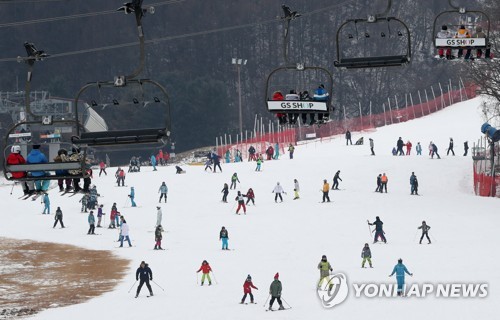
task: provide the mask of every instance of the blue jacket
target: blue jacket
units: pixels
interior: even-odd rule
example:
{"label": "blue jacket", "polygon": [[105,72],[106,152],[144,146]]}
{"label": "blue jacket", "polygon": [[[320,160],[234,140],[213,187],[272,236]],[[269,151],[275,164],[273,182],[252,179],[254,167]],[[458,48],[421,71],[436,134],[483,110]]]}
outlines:
{"label": "blue jacket", "polygon": [[391,272],[391,276],[395,274],[396,274],[396,277],[403,277],[404,279],[405,273],[411,276],[411,274],[407,269],[405,265],[401,263],[398,263],[394,268],[392,274]]}
{"label": "blue jacket", "polygon": [[153,154],[151,157],[151,164],[154,166],[156,166],[157,162],[155,157]]}
{"label": "blue jacket", "polygon": [[[48,161],[45,155],[38,149],[34,149],[32,150],[31,150],[27,157],[26,162],[30,164],[47,163]],[[32,176],[37,177],[43,176],[45,175],[45,171],[32,171],[31,174]]]}
{"label": "blue jacket", "polygon": [[88,217],[88,222],[89,224],[93,224],[95,223],[95,219],[94,215],[90,215],[90,213]]}
{"label": "blue jacket", "polygon": [[324,88],[318,87],[314,92],[313,100],[320,101],[327,101],[329,95]]}
{"label": "blue jacket", "polygon": [[153,278],[151,269],[147,266],[149,265],[147,263],[144,268],[140,267],[137,269],[136,274],[136,280],[139,280],[139,276],[140,278],[140,279],[145,281],[148,280],[152,280],[152,278]]}
{"label": "blue jacket", "polygon": [[415,177],[416,179],[415,175],[412,174],[410,178],[410,185],[413,185],[415,182]]}
{"label": "blue jacket", "polygon": [[135,190],[132,188],[131,187],[130,196],[132,198],[136,197],[135,196]]}
{"label": "blue jacket", "polygon": [[168,193],[168,189],[167,185],[164,185],[162,184],[159,189],[160,193]]}
{"label": "blue jacket", "polygon": [[45,194],[43,198],[43,203],[47,205],[50,205],[50,200],[48,194]]}

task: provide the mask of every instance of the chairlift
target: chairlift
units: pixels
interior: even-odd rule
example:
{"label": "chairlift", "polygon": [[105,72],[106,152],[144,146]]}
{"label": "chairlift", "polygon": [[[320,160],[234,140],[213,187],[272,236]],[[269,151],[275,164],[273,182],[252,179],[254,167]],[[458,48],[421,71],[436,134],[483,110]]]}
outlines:
{"label": "chairlift", "polygon": [[[373,68],[380,67],[403,66],[411,62],[411,34],[406,24],[396,17],[391,17],[387,16],[392,5],[392,0],[388,0],[388,6],[384,12],[376,15],[370,15],[366,18],[354,19],[349,19],[342,24],[337,31],[336,38],[337,59],[333,62],[336,67],[349,69],[360,68]],[[364,54],[361,56],[355,56],[356,53],[363,53],[365,50],[352,50],[366,45],[367,41],[383,41],[388,44],[383,49],[390,50],[397,50],[396,54],[373,54],[375,55]],[[359,33],[359,29],[366,30]],[[397,30],[395,34],[390,30]]]}

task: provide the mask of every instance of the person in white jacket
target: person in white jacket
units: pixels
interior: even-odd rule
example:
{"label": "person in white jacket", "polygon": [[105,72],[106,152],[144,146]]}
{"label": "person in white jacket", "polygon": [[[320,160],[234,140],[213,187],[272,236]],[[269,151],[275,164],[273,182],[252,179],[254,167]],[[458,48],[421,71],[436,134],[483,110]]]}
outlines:
{"label": "person in white jacket", "polygon": [[275,193],[275,202],[277,202],[278,197],[280,198],[280,202],[283,202],[283,199],[281,193],[286,193],[278,181],[277,184],[272,192],[273,193]]}
{"label": "person in white jacket", "polygon": [[162,211],[160,206],[157,206],[157,216],[156,227],[162,224]]}
{"label": "person in white jacket", "polygon": [[299,194],[300,188],[299,183],[297,179],[294,179],[294,192],[295,192],[293,200],[299,199]]}
{"label": "person in white jacket", "polygon": [[120,247],[123,247],[123,241],[126,239],[129,245],[129,247],[133,247],[132,246],[129,236],[129,228],[127,223],[123,216],[121,216],[121,224],[120,243]]}

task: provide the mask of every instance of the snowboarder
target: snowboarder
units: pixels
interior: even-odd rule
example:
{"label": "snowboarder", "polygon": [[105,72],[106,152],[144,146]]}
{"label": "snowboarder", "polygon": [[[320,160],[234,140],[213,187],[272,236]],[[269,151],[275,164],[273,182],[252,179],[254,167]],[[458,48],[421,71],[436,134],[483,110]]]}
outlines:
{"label": "snowboarder", "polygon": [[468,141],[465,141],[464,144],[464,156],[467,156],[469,147],[468,145]]}
{"label": "snowboarder", "polygon": [[159,189],[158,193],[160,193],[159,203],[161,203],[162,198],[166,199],[165,200],[164,202],[166,203],[167,202],[167,198],[168,188],[165,182],[162,182],[162,184]]}
{"label": "snowboarder", "polygon": [[420,143],[421,142],[417,142],[416,150],[417,154],[417,155],[421,155],[422,153],[422,147]]}
{"label": "snowboarder", "polygon": [[384,172],[381,177],[380,193],[382,193],[384,189],[385,191],[386,194],[387,192],[387,188],[388,178]]}
{"label": "snowboarder", "polygon": [[422,234],[419,243],[421,244],[424,237],[425,236],[427,238],[428,242],[428,244],[431,244],[431,241],[429,237],[428,232],[429,231],[431,227],[428,225],[427,225],[425,221],[422,221],[422,225],[417,228],[422,230]]}
{"label": "snowboarder", "polygon": [[317,267],[320,271],[320,279],[318,284],[318,288],[320,288],[324,280],[326,280],[328,281],[327,277],[329,276],[331,271],[333,271],[333,269],[327,259],[326,255],[323,255],[321,261],[319,262]]}
{"label": "snowboarder", "polygon": [[54,229],[59,221],[60,222],[61,228],[65,228],[63,222],[63,214],[61,209],[59,208],[61,207],[57,207],[57,209],[55,215],[55,221],[53,227]]}
{"label": "snowboarder", "polygon": [[340,173],[340,170],[338,170],[334,176],[333,181],[333,183],[332,190],[336,190],[340,189],[338,187],[339,183],[338,180],[342,181],[343,180],[339,177]]}
{"label": "snowboarder", "polygon": [[229,192],[229,188],[227,183],[224,183],[224,186],[221,192],[222,194],[223,192],[223,195],[222,202],[227,203],[227,196]]}
{"label": "snowboarder", "polygon": [[248,293],[249,296],[250,294],[250,299],[251,303],[254,303],[254,297],[251,291],[252,287],[253,288],[257,290],[259,289],[253,285],[251,276],[249,275],[248,275],[246,280],[243,285],[244,293],[244,295],[240,303],[242,304],[246,302],[245,301]]}
{"label": "snowboarder", "polygon": [[132,247],[131,241],[129,235],[129,228],[127,223],[124,217],[122,216],[119,218],[121,219],[120,234],[120,247],[123,247],[123,241],[126,240],[128,241],[129,247]]}
{"label": "snowboarder", "polygon": [[383,223],[377,215],[375,222],[371,223],[368,220],[368,225],[370,226],[375,225],[375,230],[374,243],[378,242],[378,238],[380,237],[383,242],[386,243],[387,243],[387,241],[385,237],[385,233],[383,230]]}
{"label": "snowboarder", "polygon": [[279,310],[284,310],[284,307],[281,300],[282,286],[281,282],[279,280],[279,273],[276,273],[274,277],[274,281],[271,283],[269,293],[271,296],[271,298],[269,306],[269,310],[272,310],[272,305],[276,299],[279,305]]}
{"label": "snowboarder", "polygon": [[279,182],[277,182],[277,184],[273,190],[272,193],[275,193],[275,202],[277,202],[278,197],[280,198],[280,202],[283,202],[283,199],[281,193],[286,193],[283,189]]}
{"label": "snowboarder", "polygon": [[416,183],[418,187],[416,175],[415,175],[413,171],[410,177],[411,195],[415,194],[418,195],[418,191],[416,189],[419,187],[415,188]]}
{"label": "snowboarder", "polygon": [[243,208],[244,214],[246,214],[246,209],[244,197],[246,197],[246,195],[242,195],[240,190],[238,193],[235,199],[235,201],[238,201],[238,206],[236,212],[236,214],[240,214],[239,213],[240,208]]}
{"label": "snowboarder", "polygon": [[131,201],[131,205],[132,207],[136,207],[137,206],[134,200],[135,196],[135,191],[134,187],[131,187],[130,192],[131,193],[127,196],[129,197]]}
{"label": "snowboarder", "polygon": [[288,150],[289,152],[289,158],[292,159],[293,159],[295,147],[290,143],[289,146]]}
{"label": "snowboarder", "polygon": [[324,179],[324,183],[322,191],[323,193],[322,203],[326,202],[324,201],[330,202],[329,193],[330,187],[326,179]]}
{"label": "snowboarder", "polygon": [[453,156],[455,156],[454,149],[453,151],[454,145],[454,143],[452,138],[450,138],[449,147],[447,151],[447,156],[449,155],[450,151],[452,152]]}
{"label": "snowboarder", "polygon": [[98,220],[97,224],[97,228],[101,228],[101,226],[102,216],[106,213],[103,213],[103,206],[102,204],[98,207],[97,216]]}
{"label": "snowboarder", "polygon": [[149,282],[153,280],[153,276],[152,271],[149,267],[148,264],[143,261],[142,261],[139,268],[137,269],[136,274],[136,281],[140,281],[139,285],[137,288],[136,294],[135,298],[137,298],[140,292],[143,285],[146,284],[147,287],[151,296],[153,296],[153,292],[151,286]]}
{"label": "snowboarder", "polygon": [[376,181],[377,183],[377,187],[375,191],[376,192],[382,192],[381,189],[382,185],[381,180],[382,174],[379,174],[377,177]]}
{"label": "snowboarder", "polygon": [[401,137],[400,136],[397,142],[397,153],[400,157],[402,155],[404,156],[403,146],[405,145]]}
{"label": "snowboarder", "polygon": [[[176,170],[176,174],[182,174],[186,172],[179,166],[175,166]],[[214,173],[215,171],[215,165],[214,167]],[[219,166],[220,168],[220,165]]]}
{"label": "snowboarder", "polygon": [[256,162],[256,167],[255,171],[261,171],[261,167],[262,161],[259,157]]}
{"label": "snowboarder", "polygon": [[250,201],[251,201],[254,206],[255,204],[254,198],[255,198],[254,192],[252,188],[249,188],[249,189],[246,194],[247,199],[246,204],[247,205],[248,205]]}
{"label": "snowboarder", "polygon": [[371,251],[368,243],[365,243],[365,244],[362,250],[361,257],[363,259],[362,262],[362,268],[365,268],[365,262],[368,261],[370,268],[374,268],[372,267],[371,256]]}
{"label": "snowboarder", "polygon": [[395,274],[396,274],[397,284],[398,287],[397,292],[398,296],[404,296],[404,295],[405,273],[411,276],[413,276],[413,274],[408,271],[406,267],[402,262],[403,262],[401,258],[399,259],[398,260],[398,264],[394,267],[393,272],[388,276],[391,277]]}
{"label": "snowboarder", "polygon": [[50,216],[50,201],[49,197],[47,193],[44,193],[43,200],[44,205],[44,209],[42,213],[43,214],[45,214],[47,210],[47,215],[48,213]]}
{"label": "snowboarder", "polygon": [[205,279],[207,279],[209,283],[209,287],[212,283],[211,282],[210,274],[209,274],[212,270],[207,260],[204,260],[201,265],[197,272],[198,274],[201,270],[202,271],[201,286],[205,285],[204,284]]}
{"label": "snowboarder", "polygon": [[433,160],[434,155],[437,155],[438,159],[441,159],[438,153],[438,148],[433,142],[432,145],[432,152],[431,157]]}
{"label": "snowboarder", "polygon": [[87,234],[89,235],[91,234],[95,234],[95,219],[92,209],[89,213],[88,217],[89,229]]}
{"label": "snowboarder", "polygon": [[299,196],[300,188],[299,183],[297,179],[294,179],[294,196],[293,200],[295,200],[300,198]]}
{"label": "snowboarder", "polygon": [[346,144],[347,145],[349,145],[349,141],[352,146],[351,133],[348,129],[345,134]]}
{"label": "snowboarder", "polygon": [[374,148],[374,142],[372,138],[369,138],[369,143],[370,145],[371,155],[375,156],[373,155],[375,155]]}
{"label": "snowboarder", "polygon": [[157,226],[161,225],[162,221],[162,211],[160,206],[155,207],[157,208],[157,217],[156,226]]}
{"label": "snowboarder", "polygon": [[223,226],[220,231],[219,238],[219,239],[222,243],[222,250],[229,250],[228,247],[228,242],[229,236],[228,238],[228,233],[227,229]]}
{"label": "snowboarder", "polygon": [[162,232],[164,231],[161,225],[162,224],[158,224],[155,229],[155,245],[154,250],[164,250],[161,246],[162,236]]}
{"label": "snowboarder", "polygon": [[231,184],[230,189],[233,189],[233,186],[235,190],[236,189],[236,185],[237,181],[239,184],[240,182],[238,178],[237,173],[234,173],[231,178]]}

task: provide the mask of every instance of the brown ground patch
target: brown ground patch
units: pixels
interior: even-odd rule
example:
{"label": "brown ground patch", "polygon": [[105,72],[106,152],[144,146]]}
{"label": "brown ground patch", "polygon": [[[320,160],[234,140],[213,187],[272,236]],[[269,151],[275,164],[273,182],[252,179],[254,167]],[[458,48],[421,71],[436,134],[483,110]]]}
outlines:
{"label": "brown ground patch", "polygon": [[19,316],[33,314],[47,308],[64,306],[83,302],[113,289],[123,275],[128,266],[129,261],[117,257],[108,251],[87,250],[75,246],[25,240],[20,240],[0,238],[0,319],[7,319]]}

